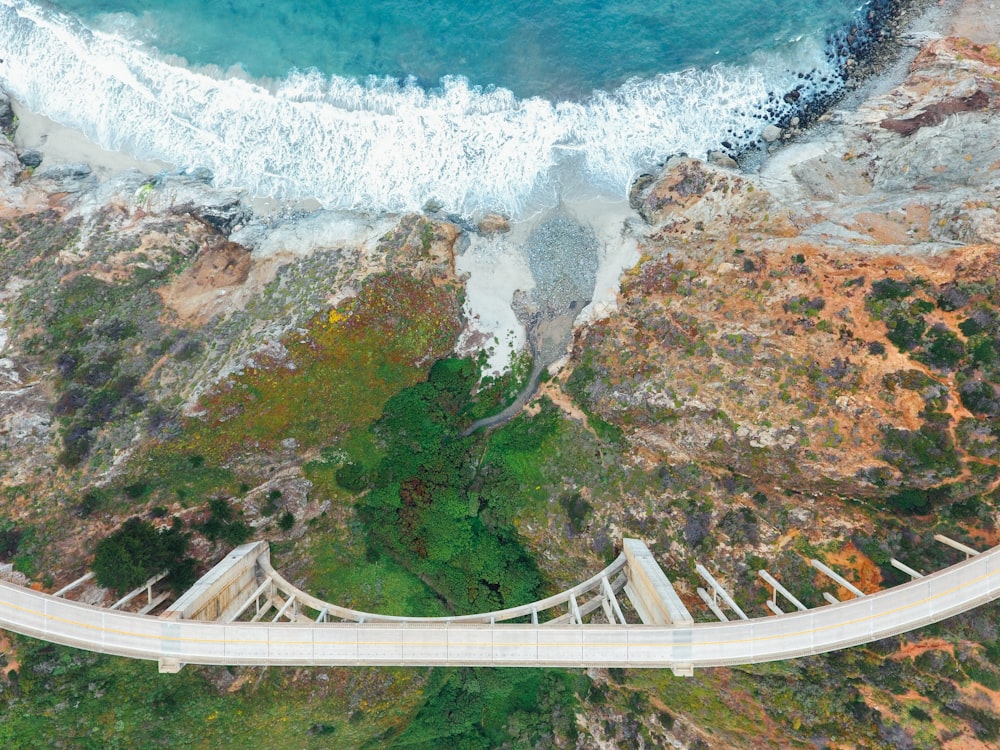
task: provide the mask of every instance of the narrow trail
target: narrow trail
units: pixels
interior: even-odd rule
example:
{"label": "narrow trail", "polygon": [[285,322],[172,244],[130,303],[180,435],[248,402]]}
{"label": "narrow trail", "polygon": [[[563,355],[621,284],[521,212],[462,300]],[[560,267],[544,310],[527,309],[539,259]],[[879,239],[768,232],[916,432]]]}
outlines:
{"label": "narrow trail", "polygon": [[536,393],[538,389],[542,372],[546,366],[532,347],[533,362],[532,369],[526,384],[512,403],[500,412],[475,421],[461,433],[461,437],[467,437],[480,429],[495,427],[506,423],[518,415]]}
{"label": "narrow trail", "polygon": [[527,339],[530,353],[532,357],[532,369],[525,385],[511,404],[498,413],[475,421],[461,433],[462,437],[466,437],[483,428],[493,428],[504,424],[517,416],[538,392],[542,374],[545,369],[565,355],[568,344],[572,337],[576,312],[559,314],[535,314],[527,324]]}

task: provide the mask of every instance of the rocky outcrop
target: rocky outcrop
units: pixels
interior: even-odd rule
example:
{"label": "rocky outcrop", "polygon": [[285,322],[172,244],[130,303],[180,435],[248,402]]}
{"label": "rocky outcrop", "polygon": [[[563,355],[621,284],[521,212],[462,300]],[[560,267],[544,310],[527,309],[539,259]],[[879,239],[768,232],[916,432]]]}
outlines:
{"label": "rocky outcrop", "polygon": [[802,236],[853,251],[887,253],[940,253],[958,245],[998,241],[1000,230],[994,199],[1000,195],[1000,134],[995,113],[1000,101],[1000,60],[985,48],[962,39],[944,39],[931,42],[917,57],[906,80],[885,94],[874,97],[854,112],[836,113],[841,124],[818,139],[788,146],[764,165],[761,186],[787,206],[801,206],[797,223],[803,226]]}
{"label": "rocky outcrop", "polygon": [[942,124],[949,116],[961,113],[977,111],[985,109],[990,105],[990,98],[988,94],[980,89],[967,97],[953,97],[931,104],[921,113],[905,119],[887,118],[880,123],[880,127],[905,136],[911,135],[923,127],[932,127]]}
{"label": "rocky outcrop", "polygon": [[[955,304],[937,301],[953,289],[991,288],[1000,256],[1000,120],[997,115],[1000,54],[960,39],[934,41],[915,61],[905,82],[852,113],[840,113],[841,124],[818,140],[785,147],[758,176],[733,173],[686,157],[673,157],[659,175],[637,180],[631,201],[651,227],[643,244],[644,260],[622,283],[621,314],[581,332],[574,348],[572,381],[591,412],[623,429],[634,447],[651,462],[694,462],[709,470],[721,465],[762,482],[814,492],[832,486],[842,493],[886,492],[886,487],[949,485],[979,460],[983,447],[968,442],[967,433],[982,421],[996,391],[963,351],[968,337],[959,326],[977,304],[991,308],[993,297],[961,296]],[[905,285],[919,278],[912,302],[921,312],[885,314],[878,300],[885,279]],[[924,467],[909,454],[909,439],[939,441],[940,454]],[[943,339],[954,340],[953,363],[926,353]],[[927,422],[936,407],[946,409],[949,428]],[[947,407],[927,406],[934,397]]]}
{"label": "rocky outcrop", "polygon": [[376,249],[378,253],[384,255],[389,267],[405,267],[413,270],[417,276],[439,281],[456,281],[455,270],[455,255],[457,246],[463,231],[455,224],[445,221],[432,220],[417,214],[410,214],[401,218],[396,226],[381,238]]}

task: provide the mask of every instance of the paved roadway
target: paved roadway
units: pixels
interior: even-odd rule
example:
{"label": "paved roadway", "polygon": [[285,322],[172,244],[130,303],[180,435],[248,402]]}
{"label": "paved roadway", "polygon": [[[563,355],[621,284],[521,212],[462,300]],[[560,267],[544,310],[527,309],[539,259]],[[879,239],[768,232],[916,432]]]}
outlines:
{"label": "paved roadway", "polygon": [[811,610],[752,620],[682,626],[615,625],[574,625],[359,623],[222,623],[187,620],[172,621],[97,608],[0,582],[0,628],[82,649],[171,664],[264,665],[371,665],[590,666],[695,668],[772,661],[829,651],[913,630],[1000,597],[1000,551],[998,547],[938,572],[877,594]]}

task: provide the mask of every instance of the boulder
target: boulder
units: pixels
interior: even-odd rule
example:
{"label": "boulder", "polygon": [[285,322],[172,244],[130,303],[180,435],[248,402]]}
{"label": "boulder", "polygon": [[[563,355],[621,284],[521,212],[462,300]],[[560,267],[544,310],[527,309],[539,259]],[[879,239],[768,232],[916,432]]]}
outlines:
{"label": "boulder", "polygon": [[34,169],[40,166],[43,160],[43,155],[38,151],[33,149],[29,149],[20,152],[18,155],[18,159],[23,166],[27,168]]}
{"label": "boulder", "polygon": [[482,218],[478,223],[478,232],[482,235],[487,236],[497,234],[503,234],[509,232],[511,228],[510,223],[508,218],[498,214],[488,214]]}
{"label": "boulder", "polygon": [[0,88],[0,131],[9,138],[12,138],[16,129],[15,120],[15,116],[9,100],[5,92]]}
{"label": "boulder", "polygon": [[765,142],[772,143],[781,138],[782,133],[782,129],[772,124],[768,124],[762,131],[761,136]]}
{"label": "boulder", "polygon": [[712,150],[708,152],[708,162],[719,167],[731,169],[738,169],[739,166],[737,161],[727,154],[721,151]]}

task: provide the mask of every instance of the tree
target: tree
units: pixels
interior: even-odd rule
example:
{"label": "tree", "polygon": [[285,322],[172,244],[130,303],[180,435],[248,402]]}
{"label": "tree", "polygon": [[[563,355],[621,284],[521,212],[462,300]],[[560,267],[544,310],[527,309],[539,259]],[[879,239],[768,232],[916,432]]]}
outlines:
{"label": "tree", "polygon": [[98,543],[92,568],[98,583],[119,593],[124,593],[136,588],[155,575],[167,571],[173,574],[175,586],[184,587],[193,577],[193,563],[185,556],[189,538],[181,530],[179,519],[175,519],[170,529],[158,529],[147,521],[134,517],[125,522],[120,529]]}

